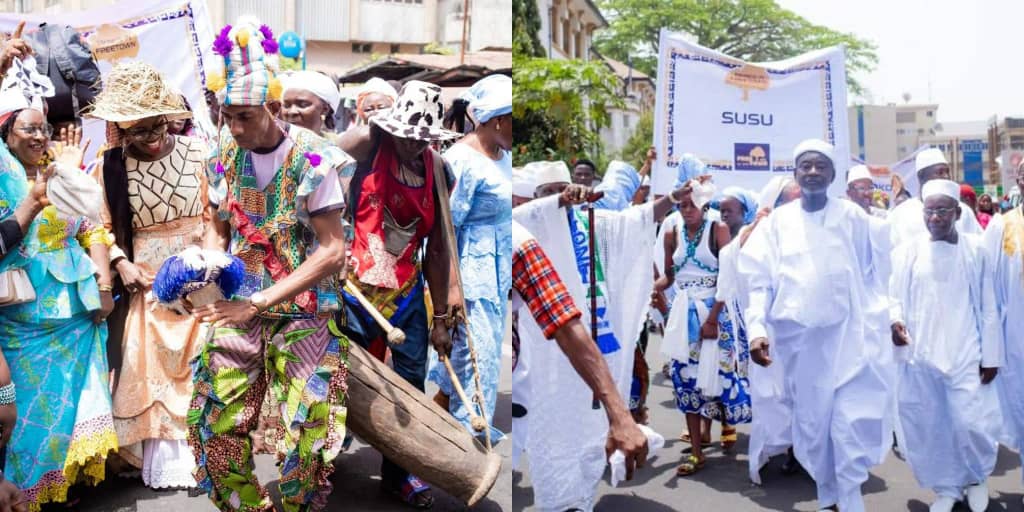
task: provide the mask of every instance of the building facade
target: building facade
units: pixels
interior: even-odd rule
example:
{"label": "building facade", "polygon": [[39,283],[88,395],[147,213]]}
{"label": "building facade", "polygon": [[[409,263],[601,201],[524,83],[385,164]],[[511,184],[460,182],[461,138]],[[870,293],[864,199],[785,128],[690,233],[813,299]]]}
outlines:
{"label": "building facade", "polygon": [[[622,98],[625,104],[623,108],[609,109],[610,124],[602,129],[600,133],[606,154],[613,155],[618,154],[623,148],[638,126],[642,116],[653,112],[655,100],[655,85],[653,80],[647,75],[635,69],[626,64],[611,58],[602,56],[608,67],[619,79],[622,89]],[[638,165],[642,162],[629,162],[634,165]]]}
{"label": "building facade", "polygon": [[988,127],[987,121],[978,121],[943,123],[939,123],[936,127],[934,136],[921,137],[920,144],[938,148],[944,152],[950,164],[950,169],[954,180],[963,183],[967,183],[976,187],[982,187],[990,182],[988,170],[990,163],[989,143],[987,131]]}
{"label": "building facade", "polygon": [[[511,0],[380,0],[208,0],[207,7],[215,28],[232,22],[242,15],[254,15],[278,34],[293,30],[306,40],[306,60],[308,68],[338,73],[369,62],[374,56],[404,53],[421,53],[429,45],[444,46],[457,53],[461,46],[464,4],[468,3],[467,50],[472,51],[488,48],[511,48],[512,32],[508,18],[511,12]],[[89,9],[117,3],[111,0],[0,0],[0,9],[9,12],[42,13]]]}
{"label": "building facade", "polygon": [[899,161],[912,153],[921,145],[923,139],[934,136],[936,132],[938,104],[915,105],[911,104],[900,105],[890,104],[888,105],[857,105],[848,107],[848,111],[851,154],[869,163],[887,164]]}
{"label": "building facade", "polygon": [[[541,20],[541,26],[538,37],[550,59],[578,59],[587,61],[591,59],[591,49],[594,32],[609,25],[592,0],[537,0],[538,10]],[[507,12],[511,13],[510,7]]]}

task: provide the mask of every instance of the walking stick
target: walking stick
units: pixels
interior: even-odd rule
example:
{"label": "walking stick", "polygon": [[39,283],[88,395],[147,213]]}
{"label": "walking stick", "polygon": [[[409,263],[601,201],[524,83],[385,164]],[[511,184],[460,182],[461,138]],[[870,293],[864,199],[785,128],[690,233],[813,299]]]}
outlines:
{"label": "walking stick", "polygon": [[[492,448],[489,424],[487,419],[477,362],[477,357],[473,342],[468,319],[463,316],[462,321],[465,327],[466,340],[476,389],[474,393],[473,402],[467,400],[463,387],[446,354],[439,354],[439,358],[445,365],[455,390],[469,412],[473,429],[478,432],[483,431],[485,435],[486,445],[488,449]],[[457,245],[455,241],[453,219],[450,209],[448,188],[442,160],[439,155],[433,155],[433,171],[439,206],[445,233],[445,242],[451,261],[445,263],[451,264],[460,293],[461,310],[465,316],[466,309],[461,272],[459,265]],[[474,402],[479,411],[478,415],[472,408]],[[455,320],[453,316],[451,325],[455,326]]]}
{"label": "walking stick", "polygon": [[[595,343],[597,343],[598,335],[597,304],[596,268],[595,231],[595,211],[592,203],[588,205],[588,232],[589,266],[589,282],[591,322],[591,336]],[[595,394],[592,400],[592,409],[596,410],[600,409],[600,402]]]}

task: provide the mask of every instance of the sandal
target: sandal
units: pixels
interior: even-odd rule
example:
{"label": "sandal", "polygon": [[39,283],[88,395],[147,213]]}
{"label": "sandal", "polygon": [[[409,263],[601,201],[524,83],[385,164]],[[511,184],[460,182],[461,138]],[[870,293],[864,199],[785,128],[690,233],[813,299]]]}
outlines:
{"label": "sandal", "polygon": [[[679,436],[679,440],[687,443],[691,442],[690,434],[685,431]],[[710,444],[710,433],[703,433],[701,442],[704,446]]]}
{"label": "sandal", "polygon": [[690,455],[677,467],[676,474],[678,476],[690,476],[694,474],[704,467],[705,463],[705,457],[698,457]]}
{"label": "sandal", "polygon": [[[416,476],[409,474],[402,482],[393,482],[389,484],[382,482],[382,488],[387,492],[395,496],[405,504],[411,507],[419,509],[430,509],[434,503],[434,497],[430,494],[431,488]],[[398,487],[394,486],[398,483]]]}
{"label": "sandal", "polygon": [[733,448],[737,441],[737,430],[733,427],[727,427],[723,424],[721,431],[720,440],[722,449],[727,452]]}

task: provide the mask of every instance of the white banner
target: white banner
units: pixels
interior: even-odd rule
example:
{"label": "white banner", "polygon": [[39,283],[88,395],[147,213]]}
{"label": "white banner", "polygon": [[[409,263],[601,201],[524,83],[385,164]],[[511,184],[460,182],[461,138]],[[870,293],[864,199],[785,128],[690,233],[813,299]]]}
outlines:
{"label": "white banner", "polygon": [[1006,196],[1016,185],[1016,172],[1018,168],[1024,160],[1024,151],[1016,150],[1003,150],[1001,155],[1000,162],[1001,183],[1003,187],[1003,192]]}
{"label": "white banner", "polygon": [[[27,21],[25,33],[37,30],[38,24],[70,25],[87,38],[95,33],[100,26],[109,25],[122,32],[130,32],[123,45],[117,47],[120,51],[102,54],[99,63],[101,73],[107,74],[116,62],[108,58],[135,59],[144,61],[158,69],[169,84],[187,98],[194,113],[194,120],[199,129],[209,133],[214,133],[204,95],[205,83],[203,61],[204,54],[212,53],[213,31],[204,0],[159,0],[146,2],[123,1],[113,5],[85,11],[69,11],[53,14],[31,15],[0,12],[0,32],[11,33],[20,21]],[[99,147],[105,142],[105,123],[98,120],[84,119],[85,135],[92,142],[86,158],[91,161]]]}
{"label": "white banner", "polygon": [[[691,153],[709,165],[718,187],[736,185],[758,191],[774,175],[793,172],[792,150],[804,139],[819,138],[835,145],[835,162],[848,162],[850,157],[846,102],[844,47],[832,47],[774,63],[750,64],[684,40],[682,35],[662,29],[660,36],[654,143],[659,157],[653,175],[652,189],[659,194],[668,193],[677,176],[677,166],[683,153]],[[830,194],[837,197],[844,192],[846,168],[839,164]]]}

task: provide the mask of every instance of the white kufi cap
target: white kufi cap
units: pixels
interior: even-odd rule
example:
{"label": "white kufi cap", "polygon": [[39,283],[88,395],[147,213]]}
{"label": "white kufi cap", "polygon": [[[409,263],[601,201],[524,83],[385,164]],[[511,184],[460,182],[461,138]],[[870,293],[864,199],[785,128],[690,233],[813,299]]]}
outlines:
{"label": "white kufi cap", "polygon": [[[524,167],[524,171],[530,173],[534,179],[535,187],[539,187],[545,185],[553,183],[571,183],[571,177],[568,167],[564,161],[541,161],[539,162],[531,162]],[[533,197],[532,193],[529,197]]]}
{"label": "white kufi cap", "polygon": [[873,179],[869,169],[866,165],[856,165],[850,169],[847,178],[847,185],[857,180],[864,179]]}
{"label": "white kufi cap", "polygon": [[953,199],[959,201],[960,186],[954,181],[942,179],[934,179],[929,181],[923,186],[922,193],[922,200],[925,200],[932,196],[939,195],[945,196]]}
{"label": "white kufi cap", "polygon": [[915,160],[915,171],[918,172],[930,166],[938,164],[949,164],[943,152],[936,148],[929,148],[917,153]]}
{"label": "white kufi cap", "polygon": [[807,139],[800,143],[794,150],[793,154],[794,166],[797,159],[803,154],[809,152],[817,152],[822,154],[828,158],[835,166],[834,151],[834,147],[830,144],[819,139]]}
{"label": "white kufi cap", "polygon": [[526,167],[513,169],[513,182],[512,195],[525,198],[533,198],[535,194],[536,184],[534,175],[531,169]]}

